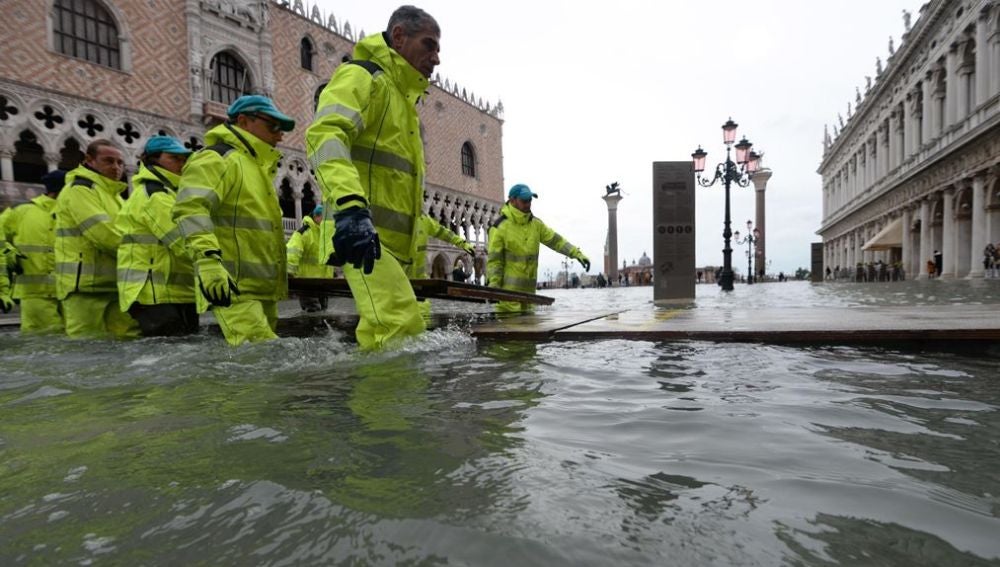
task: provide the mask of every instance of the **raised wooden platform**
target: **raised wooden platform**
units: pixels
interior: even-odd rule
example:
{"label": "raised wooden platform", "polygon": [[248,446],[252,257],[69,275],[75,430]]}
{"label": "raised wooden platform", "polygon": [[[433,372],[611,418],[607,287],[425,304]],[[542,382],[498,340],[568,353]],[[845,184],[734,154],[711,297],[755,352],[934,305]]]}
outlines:
{"label": "raised wooden platform", "polygon": [[497,320],[474,326],[472,332],[475,337],[484,339],[545,341],[558,340],[626,339],[635,340],[696,340],[738,342],[808,343],[885,343],[923,341],[1000,341],[1000,305],[936,305],[932,306],[899,306],[824,308],[773,308],[752,310],[656,309],[601,313],[576,312],[542,313]]}

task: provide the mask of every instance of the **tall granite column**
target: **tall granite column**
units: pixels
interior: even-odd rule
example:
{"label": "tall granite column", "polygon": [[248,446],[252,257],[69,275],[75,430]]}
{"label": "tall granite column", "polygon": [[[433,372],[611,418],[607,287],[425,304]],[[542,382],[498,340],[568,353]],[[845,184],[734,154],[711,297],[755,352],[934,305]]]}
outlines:
{"label": "tall granite column", "polygon": [[984,278],[985,272],[982,263],[982,251],[988,240],[986,232],[986,212],[985,177],[982,173],[972,178],[972,222],[970,259],[971,265],[966,279]]}
{"label": "tall granite column", "polygon": [[607,274],[609,285],[613,286],[617,285],[618,278],[617,233],[617,205],[623,199],[618,192],[605,195],[601,198],[606,202],[608,210],[608,227],[607,250],[605,258],[605,273]]}
{"label": "tall granite column", "polygon": [[766,216],[765,195],[766,186],[773,173],[770,169],[764,168],[750,175],[750,179],[754,186],[756,199],[755,206],[755,226],[759,231],[759,235],[755,243],[756,251],[754,260],[757,274],[766,274],[766,237],[765,220]]}

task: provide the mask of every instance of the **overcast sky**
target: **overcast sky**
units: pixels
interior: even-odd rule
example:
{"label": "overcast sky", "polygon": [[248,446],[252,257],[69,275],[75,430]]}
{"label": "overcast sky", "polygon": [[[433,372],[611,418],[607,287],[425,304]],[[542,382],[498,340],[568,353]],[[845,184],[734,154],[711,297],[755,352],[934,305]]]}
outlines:
{"label": "overcast sky", "polygon": [[[864,92],[865,76],[875,76],[877,56],[886,63],[890,35],[899,50],[904,8],[918,18],[921,0],[758,0],[753,2],[720,0],[619,0],[603,3],[509,0],[503,3],[444,0],[413,1],[436,18],[442,29],[440,74],[486,100],[504,102],[504,184],[527,183],[539,194],[532,212],[589,255],[596,271],[601,269],[608,213],[601,197],[608,182],[620,181],[624,198],[619,206],[619,263],[652,254],[652,161],[686,161],[699,143],[708,153],[708,169],[725,158],[720,126],[731,116],[774,174],[767,186],[767,250],[770,274],[810,266],[810,247],[821,220],[821,179],[818,173],[824,124],[836,124],[838,111],[847,120],[847,104],[854,106],[856,85]],[[697,188],[697,266],[722,264],[723,188]],[[362,3],[315,0],[323,12],[370,34],[381,31],[399,1],[371,0]],[[745,229],[746,220],[755,218],[753,189],[732,187],[732,230]],[[560,270],[561,256],[542,247],[538,278]],[[734,247],[733,269],[746,273],[745,247]]]}

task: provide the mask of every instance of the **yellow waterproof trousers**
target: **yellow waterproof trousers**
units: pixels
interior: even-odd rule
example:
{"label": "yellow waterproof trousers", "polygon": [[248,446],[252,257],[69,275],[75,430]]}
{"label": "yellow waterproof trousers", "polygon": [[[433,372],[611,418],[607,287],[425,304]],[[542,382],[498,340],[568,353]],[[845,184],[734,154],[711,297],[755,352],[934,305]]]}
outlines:
{"label": "yellow waterproof trousers", "polygon": [[398,261],[383,249],[382,257],[376,261],[372,273],[365,275],[362,270],[345,265],[343,271],[352,293],[360,319],[356,332],[356,339],[363,350],[381,349],[399,340],[421,334],[426,328],[422,313],[408,279]]}
{"label": "yellow waterproof trousers", "polygon": [[530,314],[535,310],[532,304],[513,301],[500,301],[495,304],[494,308],[494,312],[498,314],[517,314],[515,313]]}
{"label": "yellow waterproof trousers", "polygon": [[233,346],[237,346],[245,342],[256,342],[277,339],[276,333],[278,317],[277,301],[251,300],[240,300],[228,307],[213,306],[211,310],[219,324],[228,343]]}
{"label": "yellow waterproof trousers", "polygon": [[20,329],[23,334],[63,334],[65,330],[65,322],[59,300],[52,298],[22,298],[20,302],[20,310],[21,324]]}
{"label": "yellow waterproof trousers", "polygon": [[61,301],[66,323],[66,334],[71,338],[112,339],[137,338],[141,335],[138,323],[129,315],[120,310],[117,293],[92,293],[74,292]]}

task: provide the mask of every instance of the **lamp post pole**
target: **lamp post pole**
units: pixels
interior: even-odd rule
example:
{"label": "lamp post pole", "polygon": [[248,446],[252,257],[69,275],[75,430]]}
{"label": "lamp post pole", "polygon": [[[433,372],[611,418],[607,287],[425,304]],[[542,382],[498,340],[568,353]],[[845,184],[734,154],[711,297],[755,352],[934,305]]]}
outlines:
{"label": "lamp post pole", "polygon": [[738,245],[747,244],[747,259],[748,263],[747,284],[753,284],[755,276],[753,269],[753,245],[760,239],[760,232],[758,228],[754,228],[751,219],[746,222],[748,234],[742,240],[740,237],[740,232],[736,230],[735,239]]}
{"label": "lamp post pole", "polygon": [[[761,156],[751,150],[752,145],[745,137],[733,146],[736,136],[737,124],[730,119],[722,126],[726,148],[726,160],[717,165],[714,174],[711,178],[702,178],[701,172],[705,170],[704,166],[707,153],[699,146],[692,156],[698,184],[707,188],[721,181],[725,191],[723,267],[719,283],[724,291],[732,291],[734,278],[731,259],[732,254],[731,241],[730,186],[734,183],[741,187],[747,187],[750,182],[750,175],[758,169]],[[736,162],[731,159],[731,147],[736,148]]]}

